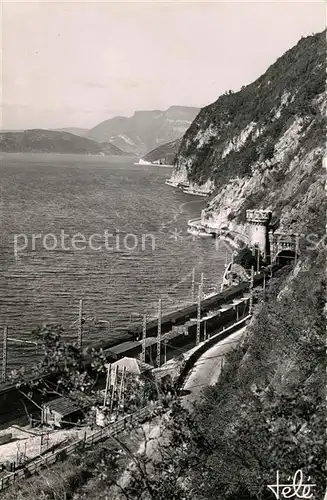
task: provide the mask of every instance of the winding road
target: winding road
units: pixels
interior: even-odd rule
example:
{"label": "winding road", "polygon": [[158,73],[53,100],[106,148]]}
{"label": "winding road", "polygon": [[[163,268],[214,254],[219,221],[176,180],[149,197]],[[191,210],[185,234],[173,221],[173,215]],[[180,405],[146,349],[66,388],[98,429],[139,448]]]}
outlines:
{"label": "winding road", "polygon": [[195,364],[184,385],[184,390],[190,392],[183,397],[183,406],[190,408],[195,401],[201,398],[201,392],[205,387],[214,385],[218,380],[225,355],[240,342],[247,327],[243,327],[229,336],[225,339],[219,342],[205,352]]}

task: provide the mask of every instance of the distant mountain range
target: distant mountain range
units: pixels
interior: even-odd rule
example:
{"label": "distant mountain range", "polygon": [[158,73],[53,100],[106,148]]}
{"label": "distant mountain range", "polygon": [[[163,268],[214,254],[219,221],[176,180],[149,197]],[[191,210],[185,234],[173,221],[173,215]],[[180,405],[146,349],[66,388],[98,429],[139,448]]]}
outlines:
{"label": "distant mountain range", "polygon": [[0,132],[0,151],[12,153],[19,152],[31,152],[54,153],[109,155],[123,155],[127,154],[112,144],[107,142],[100,143],[85,137],[81,137],[68,132],[37,129],[11,132]]}
{"label": "distant mountain range", "polygon": [[199,112],[199,108],[180,106],[172,106],[165,111],[156,110],[150,111],[136,111],[132,117],[117,117],[106,120],[96,126],[87,132],[87,137],[99,141],[108,141],[124,151],[135,153],[142,156],[150,151],[163,144],[171,142],[182,137],[193,121]]}
{"label": "distant mountain range", "polygon": [[[163,149],[156,152],[153,159],[157,159],[156,153],[170,161],[177,152],[180,140],[198,114],[199,108],[180,106],[172,106],[165,111],[156,110],[148,111],[136,111],[132,117],[124,117],[118,116],[104,121],[89,130],[84,128],[70,127],[49,130],[42,129],[20,130],[4,130],[0,132],[0,151],[15,152],[45,152],[68,153],[117,155],[132,154],[143,156],[159,147],[167,144]],[[167,150],[167,155],[163,153]]]}

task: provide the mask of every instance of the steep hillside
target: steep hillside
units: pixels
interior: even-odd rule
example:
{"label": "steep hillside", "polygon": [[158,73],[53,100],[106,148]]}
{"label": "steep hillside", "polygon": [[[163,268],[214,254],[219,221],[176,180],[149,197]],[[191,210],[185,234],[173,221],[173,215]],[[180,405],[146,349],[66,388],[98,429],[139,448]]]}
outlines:
{"label": "steep hillside", "polygon": [[121,155],[126,154],[114,145],[109,143],[99,143],[90,139],[78,136],[70,133],[58,131],[51,131],[39,129],[34,129],[21,132],[14,132],[0,133],[0,151],[12,153],[17,152],[29,152],[81,154],[88,154]]}
{"label": "steep hillside", "polygon": [[213,192],[207,208],[202,212],[202,222],[216,228],[226,227],[239,231],[243,230],[246,209],[255,208],[271,209],[282,227],[298,233],[310,218],[310,214],[318,209],[320,202],[324,200],[322,160],[325,143],[325,32],[299,40],[298,44],[277,60],[260,79],[236,92],[223,95],[214,103],[202,109],[183,138],[177,160],[179,167],[174,170],[173,179],[177,182],[186,180],[195,185],[212,184]]}
{"label": "steep hillside", "polygon": [[159,160],[166,164],[173,165],[175,162],[178,151],[181,144],[181,138],[176,140],[162,145],[146,154],[144,157],[144,160],[153,162]]}
{"label": "steep hillside", "polygon": [[298,264],[293,271],[286,267],[272,280],[264,296],[260,293],[259,303],[255,305],[254,315],[241,344],[227,355],[217,384],[206,390],[191,419],[187,415],[184,421],[184,440],[180,439],[181,417],[177,414],[176,434],[179,438],[162,470],[174,471],[172,464],[178,464],[180,482],[186,486],[183,498],[189,500],[196,498],[206,500],[273,500],[277,497],[266,486],[275,483],[277,469],[280,475],[280,483],[291,483],[296,470],[301,470],[305,479],[309,477],[315,486],[311,489],[311,500],[322,500],[326,489],[325,406],[325,331],[326,313],[325,309],[326,286],[325,272],[326,252],[316,252],[313,259]]}
{"label": "steep hillside", "polygon": [[314,500],[322,500],[326,487],[325,437],[324,432],[326,375],[325,370],[326,274],[326,203],[323,161],[326,134],[325,55],[325,32],[303,39],[273,64],[263,76],[237,93],[223,95],[213,104],[203,109],[183,138],[172,178],[175,182],[189,182],[191,186],[212,185],[213,192],[201,217],[202,224],[244,232],[246,209],[261,208],[272,210],[275,226],[284,231],[299,234],[300,253],[296,264],[285,267],[273,278],[265,292],[257,291],[254,297],[254,314],[242,343],[228,356],[217,385],[206,392],[191,424],[187,423],[187,438],[177,451],[183,472],[184,484],[191,484],[189,498],[204,498],[208,500],[271,500],[276,497],[266,486],[274,483],[278,469],[282,481],[294,476],[298,469],[315,485],[311,495]]}
{"label": "steep hillside", "polygon": [[168,110],[164,111],[157,110],[149,111],[136,111],[132,117],[117,117],[104,121],[89,131],[88,137],[98,141],[109,141],[125,151],[136,153],[142,156],[146,153],[161,145],[175,140],[181,138],[199,112],[198,108],[178,106],[171,106]]}

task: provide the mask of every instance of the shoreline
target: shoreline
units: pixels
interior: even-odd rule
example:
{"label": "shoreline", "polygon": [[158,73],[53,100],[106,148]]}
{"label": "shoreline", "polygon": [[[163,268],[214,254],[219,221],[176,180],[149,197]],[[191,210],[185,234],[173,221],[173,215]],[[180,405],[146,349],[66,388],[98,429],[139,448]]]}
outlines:
{"label": "shoreline", "polygon": [[195,196],[206,197],[210,196],[211,192],[207,191],[202,191],[201,189],[197,189],[192,187],[188,184],[181,182],[177,182],[169,178],[165,180],[165,184],[168,186],[179,189],[185,194],[193,195]]}
{"label": "shoreline", "polygon": [[235,250],[243,248],[246,244],[245,240],[247,236],[239,234],[233,237],[233,231],[228,229],[224,230],[207,225],[202,222],[201,218],[196,219],[192,219],[188,221],[188,227],[187,232],[190,234],[194,234],[200,237],[208,237],[210,236],[214,238],[223,240],[229,243]]}

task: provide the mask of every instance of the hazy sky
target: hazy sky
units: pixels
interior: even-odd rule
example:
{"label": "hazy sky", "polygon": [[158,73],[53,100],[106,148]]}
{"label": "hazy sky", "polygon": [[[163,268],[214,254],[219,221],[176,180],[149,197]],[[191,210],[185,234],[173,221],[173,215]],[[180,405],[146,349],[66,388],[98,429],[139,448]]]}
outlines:
{"label": "hazy sky", "polygon": [[325,7],[323,2],[220,2],[116,2],[3,2],[2,12],[3,35],[2,94],[2,128],[92,127],[103,120],[119,114],[128,116],[138,109],[165,109],[174,104],[203,106],[217,99],[220,94],[229,89],[237,90],[257,77],[286,50],[292,47],[301,37],[325,29]]}

